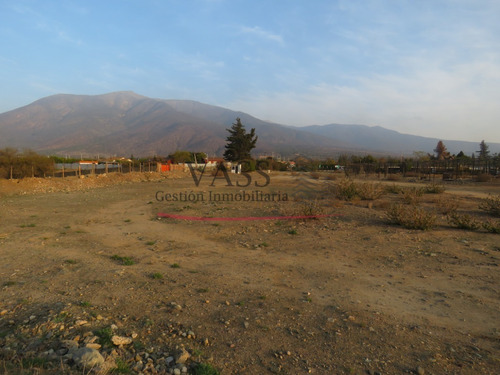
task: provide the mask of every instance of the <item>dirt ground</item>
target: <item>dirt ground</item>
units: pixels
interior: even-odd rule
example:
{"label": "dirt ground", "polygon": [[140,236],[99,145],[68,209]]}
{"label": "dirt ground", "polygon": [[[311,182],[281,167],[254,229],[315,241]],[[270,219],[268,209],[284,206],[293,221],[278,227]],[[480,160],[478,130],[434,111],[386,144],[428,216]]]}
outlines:
{"label": "dirt ground", "polygon": [[[389,193],[374,201],[343,202],[325,194],[315,201],[294,199],[298,191],[322,190],[323,184],[335,184],[337,180],[311,179],[306,174],[272,173],[266,187],[263,175],[251,174],[251,187],[226,186],[227,180],[203,177],[197,186],[189,174],[166,176],[143,174],[45,180],[1,181],[0,192],[0,372],[15,374],[22,369],[36,373],[83,373],[66,360],[56,358],[62,340],[72,340],[82,347],[85,339],[112,326],[117,335],[133,338],[133,343],[119,347],[103,344],[99,350],[105,359],[122,365],[116,372],[169,373],[164,359],[184,347],[190,355],[188,371],[198,362],[227,374],[495,374],[500,372],[500,235],[452,228],[441,214],[434,230],[411,230],[388,224],[385,210],[401,197]],[[500,193],[500,183],[469,183],[458,185],[448,183],[444,194],[425,194],[421,205],[434,206],[445,198],[458,204],[459,209],[483,219],[488,216],[477,208],[481,198]],[[333,215],[316,219],[280,219],[275,217],[313,214]],[[387,185],[424,186],[427,182],[400,181],[380,181]],[[255,195],[246,201],[222,201],[223,194],[245,197],[245,193]],[[159,213],[190,216],[190,220],[157,217]],[[272,217],[265,220],[238,220],[244,217]],[[248,182],[242,175],[238,180],[242,186]],[[227,222],[216,218],[236,218]],[[142,367],[138,362],[156,365]]]}

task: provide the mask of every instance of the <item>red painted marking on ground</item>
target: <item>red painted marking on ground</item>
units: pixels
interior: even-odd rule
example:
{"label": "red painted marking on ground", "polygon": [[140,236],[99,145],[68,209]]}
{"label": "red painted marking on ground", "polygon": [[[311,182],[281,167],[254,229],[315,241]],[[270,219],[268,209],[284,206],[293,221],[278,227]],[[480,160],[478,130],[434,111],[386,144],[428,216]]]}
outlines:
{"label": "red painted marking on ground", "polygon": [[341,216],[343,215],[339,214],[317,215],[309,215],[287,216],[279,216],[247,217],[203,217],[191,216],[179,215],[163,213],[158,213],[157,216],[159,217],[175,219],[183,220],[198,221],[243,221],[266,220],[282,220],[305,219],[312,219],[328,217]]}

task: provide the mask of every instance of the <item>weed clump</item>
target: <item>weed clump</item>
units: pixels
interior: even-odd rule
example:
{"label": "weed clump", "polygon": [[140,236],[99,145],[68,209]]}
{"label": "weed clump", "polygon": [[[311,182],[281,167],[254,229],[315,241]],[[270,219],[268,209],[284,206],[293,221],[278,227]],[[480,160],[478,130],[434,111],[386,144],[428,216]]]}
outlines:
{"label": "weed clump", "polygon": [[425,186],[424,191],[427,194],[438,194],[445,193],[443,192],[447,189],[444,186],[444,185],[436,183],[432,183]]}
{"label": "weed clump", "polygon": [[384,189],[386,193],[393,194],[401,194],[404,190],[402,187],[393,183],[392,185],[386,185]]}
{"label": "weed clump", "polygon": [[220,372],[210,364],[199,363],[192,368],[191,373],[194,375],[220,375]]}
{"label": "weed clump", "polygon": [[106,327],[95,331],[94,334],[99,337],[98,342],[100,345],[105,346],[111,347],[113,345],[112,341],[113,333],[111,327]]}
{"label": "weed clump", "polygon": [[483,221],[482,225],[485,230],[490,233],[499,234],[500,234],[500,221],[494,222],[492,220],[488,220],[484,222]]}
{"label": "weed clump", "polygon": [[453,212],[448,215],[448,219],[449,223],[456,227],[460,229],[470,230],[474,231],[479,229],[480,227],[480,223],[474,218],[471,215],[467,214],[460,214],[456,212]]}
{"label": "weed clump", "polygon": [[491,215],[493,216],[500,217],[500,195],[489,195],[487,198],[483,199],[479,206],[480,209],[485,211]]}
{"label": "weed clump", "polygon": [[420,201],[425,191],[423,188],[417,188],[413,187],[415,188],[409,188],[402,191],[403,198],[402,198],[404,203],[408,205],[417,205]]}
{"label": "weed clump", "polygon": [[341,180],[333,187],[335,197],[338,199],[342,200],[349,201],[353,200],[357,195],[357,191],[356,184],[351,180],[347,178],[342,180]]}
{"label": "weed clump", "polygon": [[129,366],[125,361],[120,358],[116,358],[115,362],[116,366],[115,368],[111,370],[111,373],[114,374],[127,374],[131,373],[131,370]]}
{"label": "weed clump", "polygon": [[454,212],[458,209],[458,204],[456,200],[448,199],[439,199],[436,203],[439,212],[444,215],[448,215]]}
{"label": "weed clump", "polygon": [[391,206],[386,212],[389,223],[401,226],[408,229],[431,230],[435,225],[436,219],[436,215],[421,208],[415,205],[407,206],[401,204],[397,204]]}
{"label": "weed clump", "polygon": [[302,202],[301,203],[300,210],[300,214],[306,216],[313,216],[322,214],[324,211],[319,201],[315,199],[316,200],[306,200]]}
{"label": "weed clump", "polygon": [[115,254],[115,255],[112,256],[111,259],[116,261],[122,264],[127,266],[134,265],[135,263],[135,262],[132,258],[128,257],[123,257]]}
{"label": "weed clump", "polygon": [[364,184],[357,185],[356,188],[357,195],[363,200],[374,200],[379,198],[384,194],[384,190],[381,185],[382,184],[366,183],[362,183]]}

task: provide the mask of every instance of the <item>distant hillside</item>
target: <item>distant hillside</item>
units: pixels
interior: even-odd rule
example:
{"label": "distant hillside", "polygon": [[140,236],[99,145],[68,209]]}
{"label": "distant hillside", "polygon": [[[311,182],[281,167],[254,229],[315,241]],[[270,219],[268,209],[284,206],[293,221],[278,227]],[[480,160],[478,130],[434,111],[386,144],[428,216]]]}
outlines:
{"label": "distant hillside", "polygon": [[222,155],[228,134],[226,130],[239,116],[247,128],[256,127],[259,138],[256,153],[281,153],[285,155],[304,153],[319,155],[339,151],[346,151],[346,148],[332,140],[297,129],[264,122],[246,114],[190,101],[162,100],[149,98],[130,92],[119,92],[102,95],[92,96],[63,94],[46,97],[26,106],[0,115],[0,147],[28,148],[45,153],[73,154],[146,155],[166,155],[177,150],[203,151],[211,154]]}
{"label": "distant hillside", "polygon": [[[352,125],[331,124],[327,125],[317,125],[302,127],[301,129],[312,133],[326,137],[334,137],[338,141],[356,145],[360,149],[381,151],[385,150],[387,153],[398,154],[411,155],[413,151],[424,151],[432,154],[433,150],[436,146],[439,139],[404,134],[378,126],[371,127],[364,125]],[[448,140],[442,140],[450,153],[456,154],[462,151],[469,156],[473,153],[479,150],[479,142],[472,142]],[[488,143],[486,139],[492,153],[500,152],[500,143]]]}
{"label": "distant hillside", "polygon": [[[63,94],[46,97],[26,106],[0,114],[0,148],[9,147],[21,149],[29,148],[45,154],[123,155],[128,156],[166,155],[177,150],[203,151],[213,155],[222,155],[228,134],[226,130],[239,116],[247,129],[255,128],[259,139],[254,154],[281,154],[284,158],[299,154],[314,157],[336,156],[341,153],[410,154],[415,150],[431,152],[439,140],[402,134],[382,128],[357,125],[336,125],[293,127],[263,121],[245,113],[187,100],[152,99],[130,92],[117,92],[97,96]],[[479,145],[469,142],[443,141],[451,152],[463,151],[469,154],[477,150]],[[498,152],[500,145],[490,144],[491,152]]]}

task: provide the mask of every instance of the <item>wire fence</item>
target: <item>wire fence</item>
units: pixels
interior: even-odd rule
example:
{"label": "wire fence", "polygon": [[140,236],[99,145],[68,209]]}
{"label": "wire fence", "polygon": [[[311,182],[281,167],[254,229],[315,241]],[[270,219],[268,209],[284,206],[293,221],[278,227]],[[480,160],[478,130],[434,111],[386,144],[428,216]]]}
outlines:
{"label": "wire fence", "polygon": [[392,175],[399,175],[405,177],[411,177],[423,179],[430,179],[441,178],[444,180],[462,180],[468,178],[491,178],[491,176],[500,176],[500,162],[497,160],[473,160],[442,160],[420,161],[405,161],[398,163],[357,163],[347,164],[344,168],[346,175],[375,174],[386,177]]}

